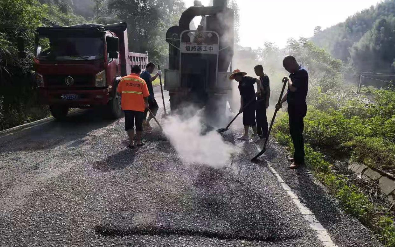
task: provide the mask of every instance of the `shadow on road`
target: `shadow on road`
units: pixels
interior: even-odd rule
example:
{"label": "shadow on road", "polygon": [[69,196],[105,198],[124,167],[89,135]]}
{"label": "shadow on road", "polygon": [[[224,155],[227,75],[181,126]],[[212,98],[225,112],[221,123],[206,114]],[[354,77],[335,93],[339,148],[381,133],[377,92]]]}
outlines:
{"label": "shadow on road", "polygon": [[[282,155],[277,146],[273,145],[266,153],[265,159],[273,164],[274,168],[284,180],[298,195],[304,204],[312,211],[323,226],[327,228],[337,223],[340,215],[342,214],[339,210],[334,200],[332,200],[327,196],[327,192],[318,184],[312,174],[305,166],[297,170],[290,170],[288,167],[289,163],[286,157],[286,151]],[[285,151],[282,147],[280,150]]]}
{"label": "shadow on road", "polygon": [[91,132],[105,127],[115,122],[114,120],[105,120],[100,110],[96,109],[97,110],[89,110],[73,114],[64,121],[60,122],[54,121],[25,130],[2,137],[0,137],[0,153],[8,152],[27,151],[36,151],[54,148],[68,142],[72,142],[69,147],[77,147],[85,142],[81,139],[88,135]]}
{"label": "shadow on road", "polygon": [[[301,197],[303,201],[310,210],[315,214],[317,219],[325,228],[329,228],[338,223],[340,218],[341,213],[338,208],[334,200],[330,200],[326,195],[326,193],[324,189],[316,183],[315,183],[311,173],[310,173],[306,167],[302,167],[302,168],[296,171],[296,178],[301,189],[300,191]],[[326,213],[321,213],[324,211]]]}
{"label": "shadow on road", "polygon": [[109,172],[115,170],[121,170],[133,165],[135,158],[135,151],[127,149],[114,155],[110,156],[105,160],[96,162],[93,164],[93,168],[100,171],[105,172]]}

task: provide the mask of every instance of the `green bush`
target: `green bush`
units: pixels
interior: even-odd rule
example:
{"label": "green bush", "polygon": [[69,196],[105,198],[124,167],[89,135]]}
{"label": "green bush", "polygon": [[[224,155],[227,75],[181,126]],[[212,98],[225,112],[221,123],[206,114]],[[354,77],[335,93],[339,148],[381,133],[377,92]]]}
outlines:
{"label": "green bush", "polygon": [[390,217],[386,216],[381,216],[375,226],[375,227],[379,233],[379,237],[382,242],[387,246],[395,246],[395,231],[394,222]]}
{"label": "green bush", "polygon": [[374,98],[375,104],[374,102],[374,107],[370,108],[371,115],[376,116],[380,116],[385,119],[388,119],[393,118],[391,117],[395,115],[395,92],[387,90],[377,90],[373,92]]}
{"label": "green bush", "polygon": [[[369,166],[376,167],[391,172],[395,172],[395,132],[395,92],[386,90],[371,90],[370,96],[362,95],[356,95],[351,89],[347,92],[340,93],[329,92],[324,94],[318,89],[312,89],[314,95],[309,98],[310,105],[305,120],[305,129],[304,134],[306,143],[317,149],[325,151],[329,153],[335,158],[339,155],[343,157],[346,155]],[[287,113],[279,117],[275,126],[275,130],[276,136],[279,142],[284,145],[288,144],[287,134],[289,136],[288,118]]]}
{"label": "green bush", "polygon": [[374,213],[374,208],[373,204],[369,201],[368,197],[361,193],[356,186],[352,185],[352,186],[345,185],[338,188],[336,195],[337,198],[341,203],[346,212],[358,218],[362,223],[366,224],[370,224],[372,217]]}
{"label": "green bush", "polygon": [[340,112],[332,110],[328,112],[324,112],[310,107],[308,113],[305,119],[305,136],[306,142],[310,144],[321,148],[340,149],[342,144],[350,140],[351,138],[350,134],[351,130],[351,125],[350,127],[349,122]]}

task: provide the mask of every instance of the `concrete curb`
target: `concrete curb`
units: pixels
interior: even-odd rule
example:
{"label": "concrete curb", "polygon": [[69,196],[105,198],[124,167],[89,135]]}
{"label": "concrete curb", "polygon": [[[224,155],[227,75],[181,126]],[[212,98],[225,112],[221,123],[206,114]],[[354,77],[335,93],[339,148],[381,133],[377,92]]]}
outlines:
{"label": "concrete curb", "polygon": [[54,120],[53,116],[36,121],[32,122],[23,125],[17,126],[9,129],[3,130],[5,131],[0,131],[0,137],[2,137],[12,133],[13,132],[19,131],[35,126],[42,124],[47,123]]}
{"label": "concrete curb", "polygon": [[361,164],[354,163],[350,164],[348,168],[352,171],[360,178],[377,183],[378,183],[379,186],[382,193],[387,197],[388,201],[395,204],[395,179],[392,175],[388,174],[387,173],[377,169],[366,167],[368,166]]}
{"label": "concrete curb", "polygon": [[[20,131],[26,129],[38,126],[44,124],[48,123],[55,120],[52,116],[47,118],[46,118],[32,122],[22,125],[18,126],[8,129],[1,131],[0,132],[0,138],[11,134],[14,132]],[[84,110],[78,109],[77,110],[69,111],[71,112],[67,115],[69,116],[73,116],[75,114],[81,113]]]}

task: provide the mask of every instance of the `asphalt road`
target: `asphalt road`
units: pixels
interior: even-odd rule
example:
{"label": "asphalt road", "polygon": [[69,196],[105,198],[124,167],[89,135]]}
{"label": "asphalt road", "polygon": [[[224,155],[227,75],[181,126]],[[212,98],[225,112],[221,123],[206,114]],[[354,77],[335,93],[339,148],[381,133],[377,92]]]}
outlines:
{"label": "asphalt road", "polygon": [[112,121],[104,120],[97,111],[87,111],[72,116],[65,122],[52,122],[5,136],[0,137],[0,246],[323,246],[316,233],[302,215],[268,167],[273,166],[284,180],[315,215],[337,246],[381,246],[370,232],[356,220],[344,214],[333,199],[326,192],[305,170],[291,171],[287,169],[286,153],[279,147],[273,144],[260,164],[253,164],[249,160],[257,151],[255,144],[236,141],[237,127],[224,136],[225,140],[239,146],[243,151],[233,159],[228,168],[216,169],[201,165],[184,165],[166,137],[156,127],[152,133],[145,136],[146,146],[136,151],[126,149],[127,137],[123,130],[124,120]]}

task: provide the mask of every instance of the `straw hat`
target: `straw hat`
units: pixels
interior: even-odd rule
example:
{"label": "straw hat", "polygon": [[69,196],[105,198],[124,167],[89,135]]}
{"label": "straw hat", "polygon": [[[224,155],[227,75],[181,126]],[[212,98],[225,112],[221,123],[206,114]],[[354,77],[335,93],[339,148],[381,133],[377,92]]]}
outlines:
{"label": "straw hat", "polygon": [[243,72],[238,69],[236,69],[236,71],[235,69],[229,78],[230,80],[234,80],[236,75],[240,75],[239,74],[243,76],[247,75],[247,73],[245,72]]}

